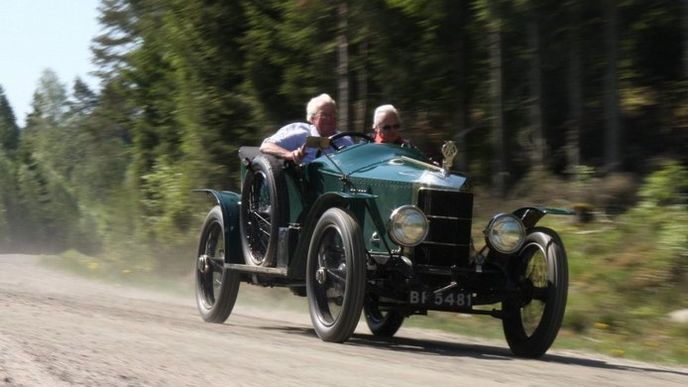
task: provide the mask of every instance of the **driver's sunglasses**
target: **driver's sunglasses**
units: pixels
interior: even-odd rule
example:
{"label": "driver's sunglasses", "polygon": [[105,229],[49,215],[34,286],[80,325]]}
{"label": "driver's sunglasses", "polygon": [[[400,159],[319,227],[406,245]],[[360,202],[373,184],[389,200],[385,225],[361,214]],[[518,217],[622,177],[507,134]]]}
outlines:
{"label": "driver's sunglasses", "polygon": [[380,127],[382,130],[387,131],[391,130],[392,129],[400,129],[401,127],[401,125],[397,123],[398,124],[389,125],[385,125]]}

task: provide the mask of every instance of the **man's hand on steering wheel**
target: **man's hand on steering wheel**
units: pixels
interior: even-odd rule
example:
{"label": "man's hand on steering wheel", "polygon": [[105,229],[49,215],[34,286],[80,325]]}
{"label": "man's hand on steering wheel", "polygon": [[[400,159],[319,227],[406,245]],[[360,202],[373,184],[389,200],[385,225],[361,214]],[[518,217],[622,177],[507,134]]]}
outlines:
{"label": "man's hand on steering wheel", "polygon": [[330,142],[330,146],[337,151],[343,148],[339,146],[334,142],[337,140],[344,137],[359,137],[363,141],[365,141],[369,143],[374,142],[373,138],[366,134],[361,132],[356,132],[351,131],[347,132],[341,132],[336,134],[329,137]]}

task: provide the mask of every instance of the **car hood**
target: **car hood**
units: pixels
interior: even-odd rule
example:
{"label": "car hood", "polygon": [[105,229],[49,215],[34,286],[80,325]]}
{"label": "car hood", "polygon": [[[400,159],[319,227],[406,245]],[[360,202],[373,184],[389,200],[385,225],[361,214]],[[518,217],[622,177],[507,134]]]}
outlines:
{"label": "car hood", "polygon": [[340,175],[342,172],[355,180],[366,180],[387,181],[391,183],[410,183],[418,186],[458,190],[466,183],[466,176],[456,173],[448,173],[438,166],[433,164],[417,149],[399,146],[394,144],[358,144],[341,150],[327,157],[320,157],[314,161],[312,167],[319,168],[321,173]]}

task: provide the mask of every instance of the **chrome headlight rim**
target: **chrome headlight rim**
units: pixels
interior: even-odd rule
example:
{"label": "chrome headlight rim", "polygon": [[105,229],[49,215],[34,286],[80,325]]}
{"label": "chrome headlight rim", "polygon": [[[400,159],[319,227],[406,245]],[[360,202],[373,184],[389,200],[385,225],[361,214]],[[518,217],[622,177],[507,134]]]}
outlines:
{"label": "chrome headlight rim", "polygon": [[[423,211],[415,205],[403,205],[393,210],[389,218],[387,228],[389,237],[396,243],[402,246],[409,247],[417,246],[425,240],[429,231],[429,222]],[[398,235],[396,231],[400,229],[398,226],[400,225],[403,218],[409,211],[414,214],[419,215],[421,229],[421,233],[411,238],[403,239],[408,236],[403,231],[403,225],[401,225],[401,235]]]}
{"label": "chrome headlight rim", "polygon": [[[526,235],[526,230],[520,218],[513,214],[507,213],[501,213],[494,216],[493,217],[488,224],[485,230],[486,241],[491,248],[502,254],[513,254],[519,251],[524,246]],[[505,246],[498,241],[498,236],[493,233],[496,227],[509,221],[517,227],[518,237],[517,241],[509,246]]]}

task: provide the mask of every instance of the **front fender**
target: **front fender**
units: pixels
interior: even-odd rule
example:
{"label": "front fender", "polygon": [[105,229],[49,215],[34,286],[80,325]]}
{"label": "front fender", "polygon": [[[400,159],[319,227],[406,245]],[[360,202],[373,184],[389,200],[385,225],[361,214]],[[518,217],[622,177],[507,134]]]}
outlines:
{"label": "front fender", "polygon": [[539,220],[547,214],[562,215],[574,215],[574,212],[570,210],[557,208],[549,208],[527,207],[521,207],[512,213],[520,219],[527,230],[533,229]]}
{"label": "front fender", "polygon": [[198,189],[193,192],[204,192],[220,206],[223,217],[223,223],[225,238],[225,248],[226,252],[225,257],[225,261],[229,263],[243,263],[245,262],[241,245],[240,224],[240,207],[241,195],[228,191],[218,191],[210,189]]}
{"label": "front fender", "polygon": [[348,207],[361,222],[364,205],[366,201],[377,198],[377,195],[366,193],[327,192],[318,198],[311,207],[302,223],[310,228],[314,228],[317,221],[326,210],[332,207]]}

